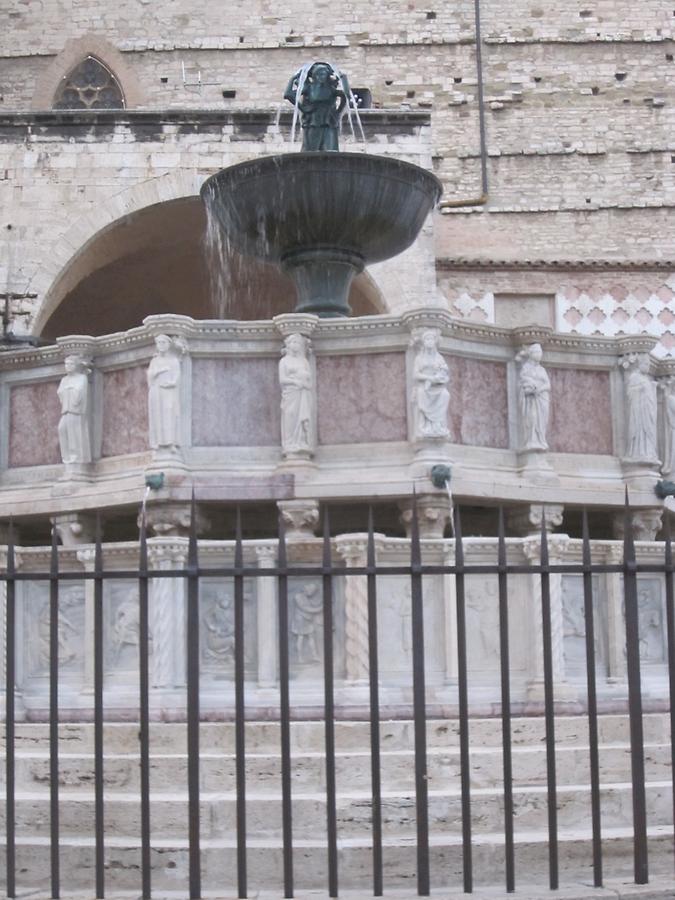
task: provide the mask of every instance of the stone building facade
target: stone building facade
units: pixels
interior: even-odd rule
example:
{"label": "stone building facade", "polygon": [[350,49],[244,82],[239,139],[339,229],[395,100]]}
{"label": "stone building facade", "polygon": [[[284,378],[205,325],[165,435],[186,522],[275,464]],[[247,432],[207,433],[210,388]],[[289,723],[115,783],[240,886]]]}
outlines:
{"label": "stone building facade", "polygon": [[[191,201],[204,177],[231,161],[287,148],[288,120],[275,121],[287,75],[309,58],[328,58],[349,73],[352,86],[370,90],[373,110],[364,113],[370,151],[395,153],[433,167],[445,185],[445,201],[477,197],[480,190],[474,3],[408,3],[392,18],[389,4],[342,3],[339,12],[316,4],[236,4],[221,8],[202,2],[175,2],[159,9],[148,3],[44,2],[6,6],[0,46],[0,196],[1,202],[0,291],[10,296],[11,331],[51,337],[75,330],[85,311],[97,334],[140,323],[143,314],[168,311],[209,315],[197,238],[201,214]],[[674,198],[671,86],[673,11],[664,1],[550,4],[482,0],[481,5],[489,184],[489,201],[482,206],[443,210],[434,220],[434,261],[420,285],[418,261],[392,263],[379,291],[364,289],[363,311],[396,312],[431,302],[476,321],[518,324],[529,317],[562,331],[583,334],[651,334],[661,339],[656,354],[669,355],[673,344],[673,270],[669,208]],[[52,111],[64,80],[87,55],[102,61],[114,76],[124,97],[124,110]],[[118,313],[125,304],[136,311],[136,322]],[[159,296],[138,299],[149,281]]]}

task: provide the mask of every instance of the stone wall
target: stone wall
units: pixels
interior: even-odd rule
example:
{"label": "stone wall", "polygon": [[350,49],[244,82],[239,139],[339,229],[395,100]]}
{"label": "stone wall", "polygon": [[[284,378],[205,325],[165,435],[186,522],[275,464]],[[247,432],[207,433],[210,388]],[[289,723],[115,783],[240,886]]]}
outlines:
{"label": "stone wall", "polygon": [[[48,108],[61,78],[86,53],[96,53],[119,77],[130,108],[160,111],[209,109],[225,117],[242,108],[275,109],[288,76],[308,58],[327,57],[348,71],[353,86],[371,88],[374,106],[397,111],[423,111],[430,116],[431,135],[422,154],[403,133],[371,143],[371,151],[413,155],[440,174],[449,199],[479,194],[478,115],[473,2],[406,4],[392,20],[390,4],[349,2],[333,13],[301,0],[281,9],[265,1],[232,8],[185,0],[161,9],[146,2],[68,4],[47,0],[11,11],[0,41],[0,110],[9,115],[0,125],[0,198],[3,211],[0,245],[0,282],[9,292],[38,295],[15,301],[16,330],[40,328],[34,317],[60,270],[93,236],[83,225],[102,204],[110,203],[126,186],[147,184],[147,203],[196,191],[204,175],[235,160],[282,148],[263,126],[239,133],[204,122],[112,129],[79,125],[58,135],[38,122],[18,131],[12,113]],[[672,136],[673,9],[663,2],[550,4],[483,0],[481,8],[491,198],[481,212],[466,209],[435,217],[436,255],[452,263],[467,258],[483,263],[476,276],[484,293],[494,290],[493,262],[563,259],[580,265],[596,259],[662,262],[670,253],[669,211],[675,199]],[[420,300],[407,288],[403,297],[390,297],[387,309],[413,307]],[[48,272],[37,272],[46,254],[54,263]]]}

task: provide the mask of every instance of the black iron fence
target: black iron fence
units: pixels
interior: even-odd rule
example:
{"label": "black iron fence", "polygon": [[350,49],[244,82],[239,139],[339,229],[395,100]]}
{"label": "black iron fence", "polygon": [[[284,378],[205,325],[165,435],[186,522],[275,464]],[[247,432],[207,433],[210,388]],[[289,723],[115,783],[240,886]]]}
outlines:
{"label": "black iron fence", "polygon": [[604,883],[593,586],[593,575],[615,573],[623,576],[631,767],[634,879],[638,885],[648,882],[648,850],[637,580],[639,572],[657,573],[665,578],[666,617],[670,707],[670,753],[675,764],[675,617],[672,546],[667,522],[663,563],[646,565],[637,563],[627,503],[623,561],[619,564],[593,564],[586,513],[583,517],[583,558],[581,564],[550,564],[543,515],[539,565],[507,564],[503,510],[498,511],[497,565],[466,565],[459,508],[454,511],[455,563],[449,566],[423,563],[416,510],[413,509],[410,564],[389,567],[376,564],[372,512],[369,517],[366,565],[355,567],[337,565],[332,561],[328,512],[323,519],[323,556],[320,566],[289,566],[283,519],[279,520],[277,566],[263,569],[244,565],[241,518],[237,510],[234,565],[207,568],[200,565],[193,503],[193,513],[186,568],[149,570],[145,524],[141,528],[138,567],[130,571],[104,570],[100,525],[97,529],[93,572],[60,572],[56,535],[54,531],[49,572],[17,572],[11,524],[6,569],[0,576],[6,587],[6,890],[9,897],[17,896],[15,805],[16,723],[15,719],[17,583],[22,580],[45,581],[49,584],[49,752],[51,896],[58,898],[61,890],[59,800],[59,588],[65,581],[92,579],[94,587],[94,699],[95,897],[106,896],[104,773],[104,584],[107,579],[133,579],[139,586],[139,671],[141,853],[140,882],[143,899],[152,897],[150,767],[150,709],[148,589],[151,578],[184,579],[187,586],[187,693],[189,897],[198,899],[202,894],[200,836],[200,578],[231,579],[234,587],[234,646],[237,886],[239,898],[248,896],[245,718],[244,587],[246,578],[270,577],[277,580],[280,745],[284,897],[294,896],[294,878],[288,582],[291,576],[320,576],[323,593],[323,665],[326,805],[327,893],[338,897],[339,869],[336,784],[334,645],[334,578],[349,575],[365,576],[367,584],[371,788],[372,890],[375,897],[384,894],[378,639],[378,576],[397,575],[410,578],[417,872],[417,893],[427,896],[432,886],[427,768],[423,577],[429,575],[451,575],[455,577],[459,739],[461,784],[463,890],[473,890],[469,699],[465,578],[475,574],[495,576],[498,584],[505,873],[506,891],[516,889],[512,755],[512,720],[508,575],[538,573],[541,583],[549,886],[554,891],[559,885],[558,807],[550,578],[557,573],[582,575],[585,623],[586,683],[590,765],[593,880],[598,887]]}

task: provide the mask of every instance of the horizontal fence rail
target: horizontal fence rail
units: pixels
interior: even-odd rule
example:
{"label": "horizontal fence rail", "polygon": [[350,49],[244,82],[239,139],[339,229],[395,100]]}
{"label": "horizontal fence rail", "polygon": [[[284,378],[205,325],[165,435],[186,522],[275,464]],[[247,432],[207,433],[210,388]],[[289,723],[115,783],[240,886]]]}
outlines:
{"label": "horizontal fence rail", "polygon": [[[622,561],[593,563],[587,515],[582,513],[582,563],[551,563],[543,514],[538,559],[527,565],[508,563],[503,510],[497,512],[496,563],[467,564],[460,509],[454,510],[454,562],[426,564],[414,500],[408,564],[386,565],[377,562],[372,510],[369,514],[366,550],[362,565],[334,560],[328,511],[324,511],[321,561],[289,562],[290,545],[280,516],[276,551],[264,567],[245,564],[241,513],[237,509],[233,564],[201,566],[194,503],[185,567],[150,568],[145,518],[141,522],[137,568],[109,568],[98,522],[90,571],[62,571],[54,531],[48,571],[19,571],[11,524],[0,584],[4,589],[5,653],[5,795],[6,893],[10,897],[31,886],[29,865],[22,874],[27,884],[18,884],[16,831],[17,735],[16,725],[18,584],[24,580],[48,584],[49,774],[49,867],[51,896],[71,889],[62,859],[59,735],[60,590],[73,581],[92,582],[93,609],[94,859],[92,888],[98,898],[114,892],[114,874],[106,867],[106,831],[104,649],[106,581],[132,579],[138,586],[138,681],[140,846],[139,889],[144,899],[153,893],[150,645],[156,655],[158,637],[150,632],[150,590],[156,579],[181,579],[185,587],[187,779],[187,892],[192,899],[224,885],[203,882],[200,734],[204,717],[200,708],[201,595],[203,578],[222,579],[233,587],[234,780],[236,865],[233,877],[239,898],[259,888],[251,861],[246,729],[255,712],[246,708],[246,579],[272,579],[276,589],[278,707],[282,862],[278,888],[289,899],[300,888],[295,864],[301,847],[294,840],[292,721],[290,647],[289,578],[315,576],[320,584],[323,709],[323,752],[325,813],[326,893],[337,898],[344,865],[339,829],[336,765],[337,671],[336,579],[361,578],[364,590],[358,596],[366,622],[359,649],[363,666],[355,678],[368,718],[370,848],[372,878],[360,888],[381,897],[387,880],[387,849],[383,835],[381,662],[383,651],[377,629],[384,583],[389,575],[409,578],[412,742],[416,864],[413,872],[419,895],[428,895],[433,888],[460,887],[469,894],[477,883],[494,884],[495,873],[477,869],[472,818],[470,671],[468,655],[467,581],[473,574],[495,577],[500,684],[494,712],[501,725],[503,881],[506,892],[515,891],[519,875],[515,839],[518,824],[514,802],[510,578],[524,574],[537,577],[546,772],[546,840],[549,889],[564,886],[559,847],[559,782],[556,764],[558,709],[556,704],[551,579],[555,574],[581,575],[583,591],[585,682],[585,715],[588,727],[589,815],[594,886],[604,885],[600,717],[596,676],[596,623],[594,575],[622,575],[631,774],[633,861],[634,882],[643,885],[650,879],[639,611],[638,574],[650,573],[664,578],[669,701],[670,761],[675,764],[675,619],[672,546],[667,522],[662,563],[638,563],[627,503]],[[459,747],[460,857],[459,875],[434,873],[427,744],[428,718],[425,649],[425,580],[430,576],[452,577],[456,650],[456,686]],[[297,652],[316,653],[313,635],[300,634]]]}

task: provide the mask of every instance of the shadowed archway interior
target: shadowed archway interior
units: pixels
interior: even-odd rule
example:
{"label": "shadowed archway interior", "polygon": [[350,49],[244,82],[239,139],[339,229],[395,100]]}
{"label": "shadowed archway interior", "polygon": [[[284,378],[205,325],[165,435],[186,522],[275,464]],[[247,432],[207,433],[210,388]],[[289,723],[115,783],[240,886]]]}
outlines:
{"label": "shadowed archway interior", "polygon": [[[234,257],[226,276],[226,302],[222,309],[214,299],[204,243],[205,216],[200,197],[190,197],[151,206],[119,220],[96,236],[77,254],[52,288],[50,302],[53,311],[41,331],[41,337],[50,340],[69,334],[101,335],[136,327],[148,315],[164,313],[184,314],[197,319],[222,318],[246,320],[267,319],[284,312],[291,312],[295,305],[295,290],[289,278],[272,266]],[[351,307],[355,316],[378,314],[386,311],[376,288],[366,273],[354,279],[350,295]]]}

